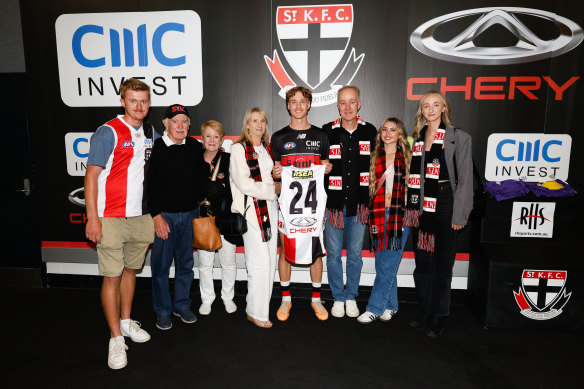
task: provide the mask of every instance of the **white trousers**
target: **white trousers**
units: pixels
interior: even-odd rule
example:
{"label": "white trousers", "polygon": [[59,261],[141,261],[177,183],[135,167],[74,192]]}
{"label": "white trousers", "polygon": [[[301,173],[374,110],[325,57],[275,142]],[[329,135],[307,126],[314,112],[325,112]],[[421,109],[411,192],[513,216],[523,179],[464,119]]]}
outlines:
{"label": "white trousers", "polygon": [[272,238],[267,242],[262,242],[261,236],[261,232],[253,227],[248,225],[248,230],[243,236],[245,252],[245,259],[247,271],[247,302],[246,313],[253,318],[261,321],[265,321],[269,320],[269,307],[273,286],[277,261],[277,244],[278,232],[277,221],[272,221]]}
{"label": "white trousers", "polygon": [[[236,264],[236,246],[228,242],[221,234],[222,246],[218,252],[221,268],[222,285],[221,294],[222,301],[231,301],[234,297],[234,286],[236,278],[237,269]],[[198,250],[199,268],[199,283],[202,303],[212,304],[215,298],[213,271],[215,254],[213,251]]]}

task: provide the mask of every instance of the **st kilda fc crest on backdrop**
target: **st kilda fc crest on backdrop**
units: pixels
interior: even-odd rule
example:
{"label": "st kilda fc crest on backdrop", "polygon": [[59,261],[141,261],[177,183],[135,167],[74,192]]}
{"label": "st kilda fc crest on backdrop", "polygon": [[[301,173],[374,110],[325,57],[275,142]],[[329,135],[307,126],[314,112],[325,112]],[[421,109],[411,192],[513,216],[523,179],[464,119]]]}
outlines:
{"label": "st kilda fc crest on backdrop", "polygon": [[521,283],[521,287],[517,292],[513,291],[516,302],[521,309],[520,313],[529,319],[538,320],[548,320],[556,317],[562,313],[563,308],[571,297],[571,293],[566,293],[566,287],[567,271],[551,270],[542,270],[524,269],[522,274]]}
{"label": "st kilda fc crest on backdrop", "polygon": [[280,88],[279,95],[284,99],[286,91],[293,87],[300,85],[310,88],[313,93],[312,107],[324,106],[336,103],[338,90],[344,85],[350,84],[360,67],[365,54],[356,55],[355,47],[348,48],[353,29],[354,13],[353,4],[335,4],[333,5],[296,6],[277,7],[275,21],[279,49],[273,50],[273,59],[265,54],[264,58],[269,71]]}

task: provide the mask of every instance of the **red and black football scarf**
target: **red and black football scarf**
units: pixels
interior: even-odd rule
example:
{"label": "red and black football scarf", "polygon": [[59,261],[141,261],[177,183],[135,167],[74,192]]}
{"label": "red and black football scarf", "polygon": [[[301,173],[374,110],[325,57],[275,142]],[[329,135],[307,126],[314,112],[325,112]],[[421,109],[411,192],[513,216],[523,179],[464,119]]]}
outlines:
{"label": "red and black football scarf", "polygon": [[[437,131],[431,146],[430,151],[426,152],[424,164],[426,164],[425,168],[421,171],[422,157],[425,145],[424,145],[427,129],[427,125],[423,128],[418,139],[414,140],[412,159],[410,167],[410,174],[408,184],[408,199],[404,216],[404,225],[412,227],[419,227],[417,248],[429,252],[434,252],[435,244],[435,217],[437,202],[438,184],[438,180],[440,173],[440,168],[439,157],[443,147],[444,143],[445,130],[442,122]],[[424,191],[424,199],[420,195],[420,184],[423,183]],[[420,176],[419,171],[424,173]],[[422,207],[419,206],[422,201]]]}
{"label": "red and black football scarf", "polygon": [[[253,199],[260,229],[263,243],[271,240],[271,227],[268,209],[266,200],[261,200],[254,197]],[[260,169],[258,159],[259,157],[252,144],[246,141],[245,148],[245,154],[247,163],[250,170],[250,177],[254,179],[257,182],[262,182]],[[270,146],[265,144],[262,141],[262,146],[266,149],[272,159],[273,157]]]}
{"label": "red and black football scarf", "polygon": [[403,156],[398,149],[393,164],[394,173],[392,185],[392,194],[389,215],[389,219],[386,224],[385,217],[385,189],[388,184],[387,180],[380,185],[380,180],[385,178],[383,176],[386,169],[386,154],[382,153],[377,159],[375,168],[377,192],[373,196],[371,200],[369,226],[370,224],[370,234],[372,242],[372,247],[377,251],[388,249],[395,250],[401,249],[402,226],[404,209],[405,185],[406,168]]}

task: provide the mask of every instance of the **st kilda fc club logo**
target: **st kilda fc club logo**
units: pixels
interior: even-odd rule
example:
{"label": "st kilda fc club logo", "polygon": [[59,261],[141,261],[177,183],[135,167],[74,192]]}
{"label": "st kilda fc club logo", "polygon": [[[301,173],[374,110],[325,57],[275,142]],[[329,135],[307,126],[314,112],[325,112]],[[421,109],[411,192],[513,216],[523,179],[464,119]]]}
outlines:
{"label": "st kilda fc club logo", "polygon": [[565,286],[567,277],[567,271],[525,269],[522,274],[521,287],[518,292],[513,292],[516,301],[521,310],[520,313],[528,318],[535,320],[549,320],[561,314],[563,308],[567,303],[571,296],[571,292],[567,294]]}
{"label": "st kilda fc club logo", "polygon": [[338,90],[344,85],[350,84],[360,67],[365,54],[356,55],[355,48],[348,49],[353,28],[354,14],[352,4],[337,4],[333,5],[297,6],[277,7],[275,19],[279,49],[274,50],[272,59],[266,54],[264,58],[269,71],[280,88],[279,95],[284,99],[286,91],[298,85],[306,86],[313,91],[313,107],[324,106],[336,103]]}

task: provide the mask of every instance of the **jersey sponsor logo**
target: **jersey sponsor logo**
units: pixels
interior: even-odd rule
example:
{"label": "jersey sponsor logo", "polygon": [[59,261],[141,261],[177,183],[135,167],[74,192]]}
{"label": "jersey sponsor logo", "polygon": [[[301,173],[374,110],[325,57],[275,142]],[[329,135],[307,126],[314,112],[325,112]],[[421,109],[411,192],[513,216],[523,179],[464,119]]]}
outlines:
{"label": "jersey sponsor logo", "polygon": [[331,145],[329,151],[329,159],[341,159],[341,152],[340,145]]}
{"label": "jersey sponsor logo", "polygon": [[134,148],[135,144],[133,141],[132,141],[126,140],[128,141],[124,141],[122,145],[123,148]]}
{"label": "jersey sponsor logo", "polygon": [[300,227],[309,227],[313,225],[317,222],[317,218],[307,217],[299,217],[291,220],[290,223],[295,226]]}
{"label": "jersey sponsor logo", "polygon": [[146,138],[144,141],[145,146],[148,147],[152,147],[153,143],[153,140],[149,138]]}
{"label": "jersey sponsor logo", "polygon": [[435,212],[436,210],[436,198],[429,197],[425,197],[424,200],[423,206],[423,210],[427,212]]}
{"label": "jersey sponsor logo", "polygon": [[288,142],[284,145],[284,149],[288,150],[292,149],[296,147],[296,143],[292,142]]}
{"label": "jersey sponsor logo", "polygon": [[296,139],[305,139],[306,137],[306,133],[301,133],[303,134],[298,134]]}
{"label": "jersey sponsor logo", "polygon": [[295,179],[308,179],[313,178],[314,174],[313,170],[295,170],[293,173],[292,177]]}
{"label": "jersey sponsor logo", "polygon": [[307,149],[312,150],[318,150],[320,147],[320,141],[316,141],[308,140],[307,139],[306,144]]}
{"label": "jersey sponsor logo", "polygon": [[370,142],[368,141],[359,141],[359,150],[361,155],[370,155]]}
{"label": "jersey sponsor logo", "polygon": [[309,234],[317,231],[317,227],[304,227],[300,228],[291,228],[289,229],[290,233],[294,234],[295,233],[304,233]]}
{"label": "jersey sponsor logo", "polygon": [[364,173],[360,173],[360,186],[368,186],[369,184],[369,173],[362,172]]}
{"label": "jersey sponsor logo", "polygon": [[284,166],[290,166],[292,165],[298,168],[309,168],[313,164],[320,164],[320,155],[298,154],[288,154],[290,155],[283,156],[280,163]]}
{"label": "jersey sponsor logo", "polygon": [[426,173],[426,177],[430,178],[437,179],[439,178],[440,166],[435,166],[431,163],[429,163],[427,164]]}
{"label": "jersey sponsor logo", "polygon": [[420,187],[420,175],[418,174],[410,174],[408,182],[408,186],[411,188],[415,188],[419,189]]}
{"label": "jersey sponsor logo", "polygon": [[[279,44],[279,49],[275,49],[271,58],[265,54],[264,59],[269,71],[280,88],[279,94],[283,99],[287,90],[300,84],[304,85],[313,90],[312,106],[316,107],[335,104],[337,100],[337,91],[341,85],[350,84],[360,67],[365,55],[361,54],[357,56],[355,48],[348,48],[353,28],[354,13],[352,4],[327,4],[325,5],[297,5],[277,7],[275,16],[276,34]],[[285,68],[284,64],[279,57],[283,55],[289,68]]]}
{"label": "jersey sponsor logo", "polygon": [[329,186],[328,186],[330,190],[342,190],[342,176],[329,176]]}

